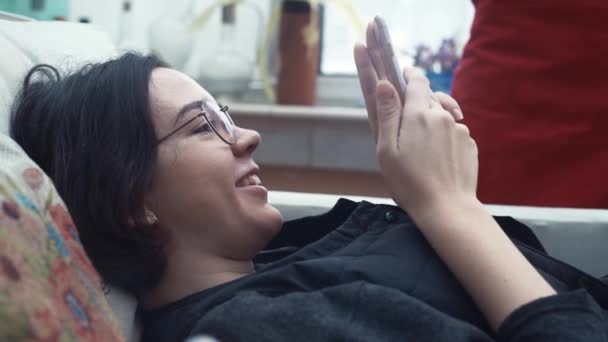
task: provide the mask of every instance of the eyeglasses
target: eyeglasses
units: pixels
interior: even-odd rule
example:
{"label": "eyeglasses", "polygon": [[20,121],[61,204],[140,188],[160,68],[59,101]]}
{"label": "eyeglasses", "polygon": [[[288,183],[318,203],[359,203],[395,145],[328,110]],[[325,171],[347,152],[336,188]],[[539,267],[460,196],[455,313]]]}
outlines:
{"label": "eyeglasses", "polygon": [[228,106],[223,106],[216,104],[218,103],[207,101],[209,102],[202,102],[201,107],[201,112],[156,142],[159,144],[166,140],[171,136],[192,122],[202,117],[204,118],[204,122],[196,129],[203,131],[211,129],[219,138],[230,146],[236,142],[235,125],[228,112]]}

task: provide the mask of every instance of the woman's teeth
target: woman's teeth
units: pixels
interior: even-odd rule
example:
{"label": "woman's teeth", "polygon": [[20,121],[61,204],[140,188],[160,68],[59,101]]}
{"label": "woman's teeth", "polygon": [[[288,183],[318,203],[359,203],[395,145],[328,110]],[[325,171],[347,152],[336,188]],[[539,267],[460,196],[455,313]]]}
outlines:
{"label": "woman's teeth", "polygon": [[237,183],[237,187],[242,187],[254,185],[260,185],[262,184],[260,178],[256,175],[253,174],[243,178]]}

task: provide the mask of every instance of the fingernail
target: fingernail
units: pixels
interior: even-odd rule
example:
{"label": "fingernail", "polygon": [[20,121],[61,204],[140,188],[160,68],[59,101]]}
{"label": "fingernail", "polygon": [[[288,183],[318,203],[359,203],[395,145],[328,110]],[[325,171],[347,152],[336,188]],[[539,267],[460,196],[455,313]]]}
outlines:
{"label": "fingernail", "polygon": [[459,109],[457,108],[453,110],[453,113],[457,120],[463,120],[464,118],[462,111]]}

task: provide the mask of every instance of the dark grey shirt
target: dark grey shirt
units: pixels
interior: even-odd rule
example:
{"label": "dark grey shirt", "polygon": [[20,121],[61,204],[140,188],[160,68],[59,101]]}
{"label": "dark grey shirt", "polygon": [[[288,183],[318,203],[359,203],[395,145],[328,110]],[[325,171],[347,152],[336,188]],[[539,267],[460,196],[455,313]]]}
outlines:
{"label": "dark grey shirt", "polygon": [[221,341],[402,341],[523,341],[545,342],[608,341],[606,319],[602,311],[584,289],[545,298],[528,304],[515,311],[501,326],[497,335],[490,334],[473,325],[445,314],[419,300],[393,289],[362,282],[356,282],[311,292],[289,293],[278,297],[254,292],[242,293],[211,311],[200,320],[193,330],[193,334],[208,334],[216,337]]}
{"label": "dark grey shirt", "polygon": [[494,334],[470,297],[431,248],[411,220],[397,207],[345,201],[341,200],[328,214],[299,220],[295,225],[286,225],[287,236],[283,232],[269,248],[293,246],[296,251],[276,260],[263,255],[258,259],[269,263],[259,266],[255,273],[225,284],[194,294],[161,308],[142,312],[144,321],[143,341],[180,341],[191,335],[206,334],[215,336],[222,341],[503,341],[606,341],[607,325],[603,310],[585,290],[576,291],[549,272],[538,270],[561,295],[534,301],[517,310],[504,322],[498,334]]}

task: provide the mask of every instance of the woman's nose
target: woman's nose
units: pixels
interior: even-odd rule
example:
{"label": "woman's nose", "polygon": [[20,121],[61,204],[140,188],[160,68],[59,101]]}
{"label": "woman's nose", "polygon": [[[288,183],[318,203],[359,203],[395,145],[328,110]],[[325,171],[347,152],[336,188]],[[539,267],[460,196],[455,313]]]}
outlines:
{"label": "woman's nose", "polygon": [[236,133],[237,138],[235,143],[231,145],[234,154],[238,156],[247,154],[251,155],[255,150],[261,142],[261,136],[257,131],[243,128],[237,126],[235,127]]}

